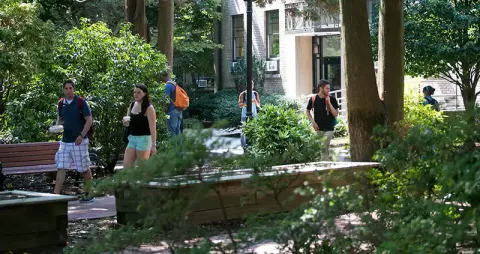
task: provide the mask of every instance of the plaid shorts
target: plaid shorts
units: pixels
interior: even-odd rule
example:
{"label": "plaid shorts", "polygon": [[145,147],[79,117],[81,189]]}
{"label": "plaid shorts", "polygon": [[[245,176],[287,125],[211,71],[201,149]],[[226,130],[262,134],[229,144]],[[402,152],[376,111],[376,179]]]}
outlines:
{"label": "plaid shorts", "polygon": [[74,169],[78,172],[84,172],[88,170],[90,166],[90,161],[88,149],[89,140],[85,139],[79,146],[75,145],[75,143],[70,143],[60,142],[60,146],[57,152],[55,157],[56,165],[57,169]]}

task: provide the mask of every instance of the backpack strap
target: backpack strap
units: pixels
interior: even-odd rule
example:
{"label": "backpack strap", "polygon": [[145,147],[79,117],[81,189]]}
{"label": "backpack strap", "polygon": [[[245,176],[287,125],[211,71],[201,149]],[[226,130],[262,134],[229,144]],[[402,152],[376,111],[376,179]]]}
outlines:
{"label": "backpack strap", "polygon": [[58,109],[60,109],[60,111],[63,107],[64,98],[63,97],[59,99],[58,104]]}
{"label": "backpack strap", "polygon": [[128,109],[128,114],[130,117],[132,113],[131,112],[132,109],[134,105],[135,101],[132,101]]}
{"label": "backpack strap", "polygon": [[84,107],[83,101],[84,101],[82,97],[78,97],[77,106],[81,113],[83,111],[83,107]]}
{"label": "backpack strap", "polygon": [[[247,92],[246,90],[242,92],[243,100],[243,101],[245,104],[247,100],[246,96],[247,98],[246,94],[247,96]],[[255,91],[251,91],[254,93],[255,97],[254,99],[257,99],[258,92]]]}
{"label": "backpack strap", "polygon": [[311,97],[312,105],[312,110],[315,111],[314,108],[314,103],[316,99],[316,96],[318,95],[315,95]]}
{"label": "backpack strap", "polygon": [[[173,91],[173,96],[175,99],[176,101],[176,88],[177,84],[173,81],[170,80],[165,83],[167,84],[169,83],[173,85],[175,89]],[[174,101],[171,97],[170,100],[173,104],[174,102]]]}

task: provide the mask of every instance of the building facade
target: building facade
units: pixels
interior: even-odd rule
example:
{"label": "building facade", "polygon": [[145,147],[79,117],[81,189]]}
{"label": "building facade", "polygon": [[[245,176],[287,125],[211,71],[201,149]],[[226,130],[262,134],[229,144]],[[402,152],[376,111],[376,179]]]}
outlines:
{"label": "building facade", "polygon": [[[319,21],[313,22],[295,14],[295,10],[303,8],[303,0],[277,0],[263,7],[253,5],[252,23],[253,53],[256,57],[265,60],[266,66],[265,92],[282,93],[292,98],[296,98],[312,93],[313,86],[321,79],[328,79],[332,85],[332,90],[341,90],[343,86],[341,62],[340,30],[338,17],[325,16]],[[226,86],[234,86],[231,71],[233,65],[246,55],[246,2],[242,0],[228,0],[223,3],[223,17],[221,23],[221,41],[225,48],[221,51],[222,83]]]}
{"label": "building facade", "polygon": [[[321,79],[328,79],[331,83],[331,88],[344,110],[346,101],[343,77],[344,72],[342,67],[339,16],[333,17],[327,14],[318,21],[314,22],[296,14],[295,10],[303,9],[304,0],[276,0],[262,8],[253,3],[252,26],[253,55],[266,61],[265,93],[280,93],[292,98],[302,98],[312,94],[314,85]],[[224,0],[222,10],[223,16],[218,29],[220,31],[218,41],[225,47],[217,52],[217,67],[221,74],[215,79],[225,87],[235,87],[231,72],[232,66],[246,56],[246,2],[242,0]],[[458,90],[454,84],[438,79],[412,79],[406,78],[417,85],[419,94],[423,86],[430,85],[437,89],[436,94],[443,109],[462,108],[463,104]],[[368,0],[367,5],[371,19],[374,10],[373,5],[379,0]]]}

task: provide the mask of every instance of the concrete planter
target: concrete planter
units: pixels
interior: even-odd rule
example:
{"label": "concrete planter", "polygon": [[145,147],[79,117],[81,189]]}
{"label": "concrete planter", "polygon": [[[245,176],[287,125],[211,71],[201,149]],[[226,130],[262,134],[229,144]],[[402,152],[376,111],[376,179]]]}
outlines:
{"label": "concrete planter", "polygon": [[[376,163],[330,162],[318,162],[316,163],[276,166],[271,171],[260,174],[258,179],[277,179],[279,186],[284,186],[276,190],[266,189],[258,189],[252,185],[253,171],[249,169],[233,171],[221,176],[212,173],[202,175],[203,183],[193,176],[179,176],[175,178],[146,184],[139,189],[121,188],[115,192],[117,216],[117,221],[122,224],[138,220],[137,207],[144,196],[154,197],[167,193],[175,193],[175,196],[185,199],[190,203],[189,208],[185,215],[188,222],[199,224],[224,220],[218,195],[214,190],[220,191],[228,219],[240,218],[250,214],[263,214],[274,213],[292,210],[308,200],[309,198],[294,194],[294,190],[308,182],[309,186],[321,192],[327,178],[336,186],[350,185],[354,180],[353,174],[366,171],[379,165]],[[205,183],[209,183],[210,188],[206,193],[199,195],[205,187]],[[328,172],[333,172],[333,178],[325,176]]]}
{"label": "concrete planter", "polygon": [[54,245],[65,245],[67,240],[68,212],[68,201],[75,200],[75,197],[23,191],[5,191],[0,193],[0,223],[1,227],[0,234],[0,252],[15,251]]}

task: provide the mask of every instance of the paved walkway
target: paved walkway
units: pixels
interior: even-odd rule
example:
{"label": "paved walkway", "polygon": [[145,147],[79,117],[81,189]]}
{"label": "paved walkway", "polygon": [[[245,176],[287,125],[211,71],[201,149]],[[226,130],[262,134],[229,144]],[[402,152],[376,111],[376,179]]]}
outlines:
{"label": "paved walkway", "polygon": [[114,196],[106,196],[104,197],[100,197],[96,198],[94,202],[88,203],[81,203],[77,200],[75,201],[70,201],[68,204],[68,217],[69,221],[81,220],[86,219],[96,219],[108,217],[116,216],[115,200]]}

